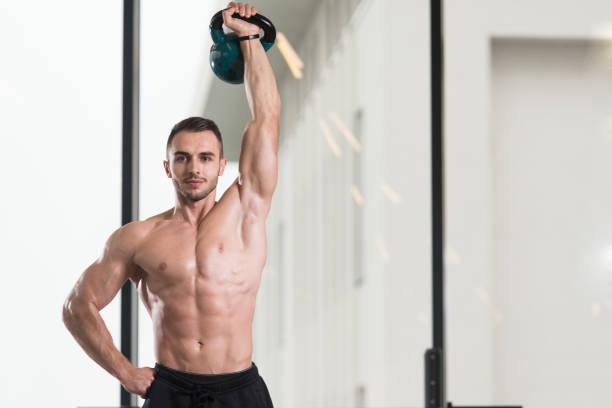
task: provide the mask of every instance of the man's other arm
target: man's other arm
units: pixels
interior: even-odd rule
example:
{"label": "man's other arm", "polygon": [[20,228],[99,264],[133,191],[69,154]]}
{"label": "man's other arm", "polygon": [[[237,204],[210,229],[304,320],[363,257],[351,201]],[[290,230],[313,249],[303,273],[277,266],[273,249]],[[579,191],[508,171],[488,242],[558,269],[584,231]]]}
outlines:
{"label": "man's other arm", "polygon": [[102,367],[121,382],[128,391],[140,394],[130,383],[129,390],[124,382],[135,375],[134,367],[130,362],[115,346],[112,338],[99,312],[112,300],[130,276],[132,258],[139,233],[137,223],[130,223],[116,230],[108,239],[101,256],[84,271],[69,294],[63,305],[62,316],[64,324],[87,354]]}

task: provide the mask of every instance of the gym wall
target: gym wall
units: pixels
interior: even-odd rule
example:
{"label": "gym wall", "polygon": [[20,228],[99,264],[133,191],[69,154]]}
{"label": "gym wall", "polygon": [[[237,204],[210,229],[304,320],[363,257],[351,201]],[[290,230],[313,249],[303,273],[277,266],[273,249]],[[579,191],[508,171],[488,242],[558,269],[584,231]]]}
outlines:
{"label": "gym wall", "polygon": [[[609,91],[612,71],[609,56],[612,37],[609,30],[610,3],[604,1],[562,2],[542,1],[495,1],[446,2],[446,141],[447,237],[448,327],[448,392],[452,401],[457,404],[520,404],[537,407],[605,406],[605,367],[611,363],[612,354],[604,345],[610,343],[612,314],[609,248],[611,223],[607,175],[610,171]],[[484,328],[477,336],[474,327]]]}
{"label": "gym wall", "polygon": [[[605,19],[612,11],[607,1],[559,2],[554,1],[445,2],[446,102],[445,106],[447,334],[448,399],[458,405],[508,405],[569,407],[605,404],[606,369],[612,358],[606,347],[612,336],[612,326],[609,193],[610,155],[610,31]],[[269,255],[256,316],[256,359],[269,375],[271,393],[280,406],[405,406],[423,406],[423,351],[430,346],[430,126],[428,1],[361,1],[350,17],[344,18],[338,2],[323,1],[298,53],[306,63],[301,81],[288,76],[281,81],[282,112],[279,183],[269,223]],[[333,113],[361,141],[364,150],[357,154],[335,123]],[[402,198],[396,205],[380,191],[385,182]],[[350,192],[354,184],[363,195],[363,204],[358,206]],[[329,133],[338,147],[328,144]]]}

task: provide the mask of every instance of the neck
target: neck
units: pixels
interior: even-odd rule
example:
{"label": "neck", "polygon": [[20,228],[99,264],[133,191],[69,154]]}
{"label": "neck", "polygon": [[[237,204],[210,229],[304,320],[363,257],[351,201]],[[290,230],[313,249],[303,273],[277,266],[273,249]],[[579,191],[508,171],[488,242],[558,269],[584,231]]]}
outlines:
{"label": "neck", "polygon": [[172,217],[174,218],[180,219],[194,226],[199,224],[215,205],[216,187],[203,199],[194,202],[184,197],[178,192],[176,192],[175,205]]}

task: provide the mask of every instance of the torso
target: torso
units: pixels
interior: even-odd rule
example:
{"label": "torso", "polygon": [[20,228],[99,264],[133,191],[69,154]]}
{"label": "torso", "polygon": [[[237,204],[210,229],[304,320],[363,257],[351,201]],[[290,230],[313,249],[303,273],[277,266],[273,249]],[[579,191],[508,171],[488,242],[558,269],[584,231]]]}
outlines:
{"label": "torso", "polygon": [[151,317],[154,330],[154,349],[157,362],[173,369],[204,374],[219,374],[243,370],[251,366],[252,346],[252,325],[257,294],[266,257],[265,220],[246,220],[240,205],[237,186],[235,182],[196,227],[172,218],[173,209],[141,222],[147,230],[146,236],[136,250],[133,259],[135,272],[132,280],[137,287],[140,297]]}

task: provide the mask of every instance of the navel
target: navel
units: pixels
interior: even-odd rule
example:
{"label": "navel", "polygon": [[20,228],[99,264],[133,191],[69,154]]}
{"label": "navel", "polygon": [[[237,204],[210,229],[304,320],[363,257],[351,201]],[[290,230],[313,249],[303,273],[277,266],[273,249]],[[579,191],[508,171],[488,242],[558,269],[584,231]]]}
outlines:
{"label": "navel", "polygon": [[220,243],[218,247],[218,249],[219,253],[223,253],[224,250],[223,243]]}

